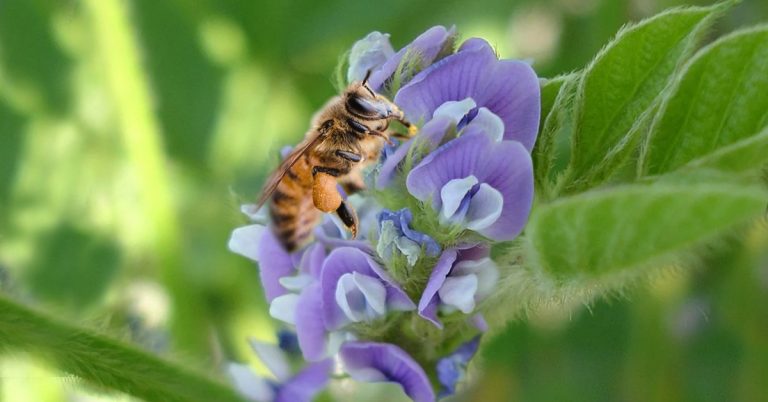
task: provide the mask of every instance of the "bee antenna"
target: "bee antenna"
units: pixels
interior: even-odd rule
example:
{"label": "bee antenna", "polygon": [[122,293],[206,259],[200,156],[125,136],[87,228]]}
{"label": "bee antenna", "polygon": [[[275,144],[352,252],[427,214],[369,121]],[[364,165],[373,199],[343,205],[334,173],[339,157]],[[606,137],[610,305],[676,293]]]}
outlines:
{"label": "bee antenna", "polygon": [[375,99],[376,95],[372,89],[368,86],[368,81],[372,73],[372,69],[368,69],[366,73],[365,77],[362,82],[362,86],[368,90],[371,95],[372,95]]}

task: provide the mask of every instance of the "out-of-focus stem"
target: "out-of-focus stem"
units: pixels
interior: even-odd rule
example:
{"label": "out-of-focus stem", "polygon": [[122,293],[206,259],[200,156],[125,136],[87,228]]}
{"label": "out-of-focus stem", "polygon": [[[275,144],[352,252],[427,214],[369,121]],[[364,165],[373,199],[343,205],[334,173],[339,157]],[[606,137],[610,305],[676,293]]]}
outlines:
{"label": "out-of-focus stem", "polygon": [[208,333],[201,301],[189,284],[180,260],[180,234],[171,190],[173,186],[170,179],[159,125],[151,109],[149,82],[140,62],[138,41],[130,23],[127,2],[116,0],[83,0],[106,74],[107,81],[118,116],[121,136],[128,158],[140,184],[140,207],[147,225],[147,232],[152,236],[153,252],[161,269],[161,277],[172,298],[173,307],[171,321],[171,330],[175,349],[185,355],[202,357],[206,355]]}

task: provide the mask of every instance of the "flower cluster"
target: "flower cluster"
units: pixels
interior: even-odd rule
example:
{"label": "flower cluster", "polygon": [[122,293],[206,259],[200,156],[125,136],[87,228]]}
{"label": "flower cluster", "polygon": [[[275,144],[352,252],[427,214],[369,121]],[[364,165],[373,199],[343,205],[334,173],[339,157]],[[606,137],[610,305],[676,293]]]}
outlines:
{"label": "flower cluster", "polygon": [[[426,402],[454,392],[479,344],[481,334],[488,328],[482,315],[482,303],[495,291],[500,272],[489,252],[495,243],[513,240],[522,231],[530,211],[533,195],[531,152],[538,130],[540,107],[539,81],[528,63],[499,59],[490,45],[482,39],[468,39],[455,50],[455,30],[439,26],[430,29],[396,53],[386,35],[374,32],[356,43],[350,53],[348,81],[360,80],[370,71],[369,86],[391,98],[419,128],[418,134],[402,144],[386,147],[377,166],[368,174],[369,191],[348,198],[360,215],[360,238],[351,241],[329,216],[315,231],[315,241],[297,252],[287,253],[267,226],[257,223],[234,230],[229,248],[259,263],[260,273],[271,316],[285,323],[296,335],[301,354],[310,365],[294,377],[281,368],[275,376],[283,385],[274,385],[255,400],[274,400],[306,379],[310,391],[319,390],[318,383],[327,381],[332,359],[339,361],[337,369],[358,381],[388,381],[398,383],[413,401]],[[246,381],[239,375],[239,388],[252,391],[260,381]],[[294,395],[292,400],[310,400],[312,391]]]}

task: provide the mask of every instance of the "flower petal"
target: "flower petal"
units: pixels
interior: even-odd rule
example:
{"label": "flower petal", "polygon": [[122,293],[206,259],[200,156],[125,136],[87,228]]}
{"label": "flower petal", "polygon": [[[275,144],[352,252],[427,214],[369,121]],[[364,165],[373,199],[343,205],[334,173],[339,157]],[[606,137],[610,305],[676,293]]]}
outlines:
{"label": "flower petal", "polygon": [[275,377],[279,382],[283,382],[289,379],[292,375],[292,371],[288,360],[285,354],[278,346],[259,341],[255,339],[249,339],[249,344],[261,361]]}
{"label": "flower petal", "polygon": [[299,299],[299,295],[288,293],[275,298],[270,304],[269,313],[272,317],[292,325],[296,323],[296,312]]}
{"label": "flower petal", "polygon": [[476,337],[462,345],[449,355],[439,360],[436,367],[438,379],[443,388],[440,391],[440,396],[443,397],[455,393],[457,383],[462,380],[465,375],[467,365],[477,351],[479,346],[480,336]]}
{"label": "flower petal", "polygon": [[538,78],[530,65],[522,61],[508,60],[500,60],[486,76],[487,81],[484,89],[474,96],[479,106],[486,107],[503,120],[505,129],[503,139],[508,140],[513,140],[521,142],[529,152],[532,150],[537,137],[540,118],[540,86]]}
{"label": "flower petal", "polygon": [[436,315],[437,305],[437,293],[442,286],[452,267],[457,257],[457,251],[454,249],[449,249],[444,251],[436,262],[424,291],[419,301],[418,307],[419,315],[435,324],[439,328],[443,328]]}
{"label": "flower petal", "polygon": [[[454,179],[459,179],[474,175],[480,183],[486,183],[503,195],[503,206],[501,214],[493,224],[477,231],[485,236],[498,241],[511,240],[518,235],[527,221],[533,198],[533,178],[531,158],[523,146],[515,141],[503,141],[496,144],[484,134],[476,133],[466,134],[445,144],[426,157],[409,173],[406,182],[409,192],[421,201],[426,201],[443,188],[445,184]],[[440,201],[433,198],[433,208],[440,209]]]}
{"label": "flower petal", "polygon": [[364,38],[356,42],[350,51],[349,58],[349,67],[347,73],[347,82],[362,81],[369,71],[373,71],[381,67],[387,60],[396,54],[390,43],[389,38],[389,34],[385,34],[375,31],[370,33]]}
{"label": "flower petal", "polygon": [[340,279],[343,275],[358,272],[365,275],[375,277],[376,273],[371,269],[367,255],[358,249],[349,247],[343,247],[333,250],[324,262],[321,274],[323,316],[326,328],[329,330],[334,330],[344,325],[347,321],[346,315],[337,302],[336,296],[338,283]]}
{"label": "flower petal", "polygon": [[353,378],[359,381],[374,382],[390,381],[400,384],[407,395],[416,402],[435,402],[435,397],[430,382],[421,366],[417,363],[404,351],[397,346],[390,344],[378,343],[348,342],[341,347],[340,355],[345,371]]}
{"label": "flower petal", "polygon": [[519,140],[530,153],[535,142],[538,131],[540,108],[540,89],[538,79],[530,65],[521,61],[505,60],[497,60],[495,53],[488,43],[480,39],[470,39],[461,46],[460,51],[434,64],[420,73],[397,93],[395,101],[406,113],[407,117],[412,121],[426,120],[441,105],[447,101],[458,101],[470,97],[475,101],[478,107],[486,107],[504,122],[504,140]]}
{"label": "flower petal", "polygon": [[484,84],[485,74],[493,68],[493,64],[497,62],[496,55],[489,46],[481,48],[461,51],[447,57],[431,66],[418,74],[406,85],[399,90],[393,101],[406,113],[406,117],[411,121],[428,120],[439,106],[448,101],[457,101],[472,97],[479,106],[483,106],[474,96]]}
{"label": "flower petal", "polygon": [[255,224],[237,228],[231,234],[228,244],[230,251],[243,256],[257,262],[259,257],[258,246],[267,228],[265,226],[258,224]]}
{"label": "flower petal", "polygon": [[472,197],[466,216],[466,227],[471,230],[479,231],[488,227],[495,223],[498,219],[502,212],[504,203],[503,196],[500,192],[485,183],[481,183],[477,192]]}
{"label": "flower petal", "polygon": [[451,218],[457,211],[467,195],[478,182],[477,177],[470,175],[466,177],[452,179],[443,185],[440,191],[441,209],[443,217],[447,219]]}
{"label": "flower petal", "polygon": [[270,383],[265,379],[254,374],[250,368],[246,365],[234,363],[227,364],[227,373],[234,382],[234,386],[238,392],[250,400],[258,402],[271,402],[275,397],[275,393]]}
{"label": "flower petal", "polygon": [[472,98],[466,98],[462,100],[445,102],[436,108],[431,117],[434,118],[440,116],[445,116],[451,118],[456,123],[460,122],[469,112],[477,106]]}
{"label": "flower petal", "polygon": [[475,127],[487,135],[496,142],[503,141],[505,130],[504,121],[497,115],[485,107],[478,108],[477,114],[466,127]]}
{"label": "flower petal", "polygon": [[296,331],[300,348],[306,361],[316,361],[326,357],[327,351],[326,332],[325,325],[323,321],[322,292],[320,284],[316,282],[304,289],[299,297],[296,308]]}
{"label": "flower petal", "polygon": [[446,41],[455,34],[455,26],[448,29],[442,26],[436,26],[429,29],[420,35],[409,44],[401,49],[392,57],[383,64],[381,68],[374,72],[369,79],[368,83],[375,91],[379,91],[383,85],[392,75],[396,71],[402,60],[406,55],[419,57],[422,68],[431,64],[445,45]]}
{"label": "flower petal", "polygon": [[425,147],[426,151],[430,151],[438,147],[451,126],[456,125],[452,118],[445,116],[437,116],[425,124],[421,129],[417,136],[400,145],[394,153],[388,156],[379,169],[379,174],[376,180],[376,188],[381,189],[387,187],[395,176],[399,168],[401,163],[405,158],[412,147],[416,145]]}
{"label": "flower petal", "polygon": [[325,359],[325,360],[309,364],[300,372],[280,387],[276,396],[274,402],[311,402],[316,394],[323,390],[329,381],[331,372],[333,368],[333,359]]}
{"label": "flower petal", "polygon": [[441,302],[446,305],[455,307],[467,315],[475,309],[475,296],[478,285],[478,279],[476,275],[466,275],[464,276],[448,276],[445,280],[442,286],[438,292]]}

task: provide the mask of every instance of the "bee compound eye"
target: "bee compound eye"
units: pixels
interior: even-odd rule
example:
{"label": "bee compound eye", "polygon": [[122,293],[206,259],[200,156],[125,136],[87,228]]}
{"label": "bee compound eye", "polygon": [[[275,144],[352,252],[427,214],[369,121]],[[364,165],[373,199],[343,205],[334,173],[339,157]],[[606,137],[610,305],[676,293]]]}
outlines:
{"label": "bee compound eye", "polygon": [[347,107],[350,112],[358,116],[365,117],[377,117],[382,114],[380,110],[371,102],[361,97],[356,95],[348,96],[347,103]]}

